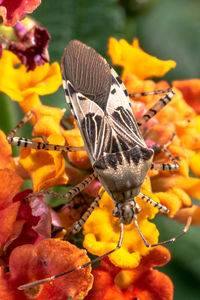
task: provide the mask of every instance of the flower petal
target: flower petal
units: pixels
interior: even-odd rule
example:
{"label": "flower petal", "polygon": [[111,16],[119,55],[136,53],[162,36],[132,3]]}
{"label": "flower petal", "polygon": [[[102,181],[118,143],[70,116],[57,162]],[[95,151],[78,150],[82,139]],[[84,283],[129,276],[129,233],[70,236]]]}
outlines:
{"label": "flower petal", "polygon": [[196,150],[200,148],[200,132],[198,132],[197,121],[197,120],[198,119],[194,118],[189,120],[184,120],[176,122],[176,131],[180,139],[181,145],[182,147],[187,149]]}
{"label": "flower petal", "polygon": [[11,158],[12,152],[12,148],[10,144],[7,141],[5,133],[1,130],[0,131],[0,168],[2,169],[6,168],[13,169],[14,167],[14,161],[12,157]]}
{"label": "flower petal", "polygon": [[0,245],[1,251],[4,246],[9,238],[10,238],[14,230],[14,225],[16,221],[17,216],[20,204],[21,203],[12,203],[6,207],[5,208],[0,210],[0,220],[1,224],[0,233]]}
{"label": "flower petal", "polygon": [[[93,282],[93,277],[90,272],[91,268],[90,266],[69,274],[53,281],[42,285],[35,289],[22,291],[17,290],[18,286],[32,281],[41,279],[57,274],[61,273],[79,266],[89,261],[85,251],[79,249],[75,246],[67,242],[50,239],[45,239],[35,246],[31,245],[26,245],[20,246],[14,249],[10,257],[9,268],[10,266],[10,272],[2,275],[1,280],[7,279],[5,283],[4,290],[11,290],[17,299],[23,299],[35,298],[39,300],[46,300],[50,299],[54,300],[61,299],[67,299],[71,297],[74,299],[80,299],[85,297]],[[0,290],[0,296],[2,296],[2,290]]]}
{"label": "flower petal", "polygon": [[191,170],[194,175],[200,177],[200,150],[198,151],[197,151],[195,155],[194,155],[190,161],[190,164],[189,162]]}
{"label": "flower petal", "polygon": [[162,192],[156,193],[161,203],[162,204],[167,207],[170,211],[170,212],[169,216],[172,217],[176,214],[179,209],[185,207],[190,207],[192,204],[192,202],[190,198],[187,193],[185,193],[182,189],[175,187],[174,187],[169,190],[165,192]]}
{"label": "flower petal", "polygon": [[182,80],[172,81],[173,85],[181,91],[186,102],[192,107],[193,107],[197,114],[200,114],[200,79],[185,79],[187,80]]}
{"label": "flower petal", "polygon": [[138,267],[134,269],[126,270],[118,268],[111,264],[107,258],[103,259],[98,267],[92,271],[94,278],[94,284],[92,290],[88,294],[86,300],[94,299],[98,300],[115,299],[122,300],[139,299],[144,300],[148,299],[153,300],[173,300],[173,285],[168,276],[156,270],[153,270],[152,267],[165,265],[170,259],[170,255],[169,250],[161,246],[157,246],[150,251],[147,256],[143,257]]}
{"label": "flower petal", "polygon": [[61,135],[61,125],[60,127],[61,118],[63,117],[64,113],[60,108],[47,106],[45,105],[40,105],[33,107],[32,110],[34,113],[33,120],[34,118],[33,125],[34,123],[33,136],[41,136],[48,137],[51,135]]}
{"label": "flower petal", "polygon": [[59,64],[55,61],[51,66],[47,63],[42,66],[37,66],[34,71],[27,72],[24,65],[20,64],[20,61],[14,53],[4,49],[2,57],[0,61],[0,68],[3,72],[0,80],[0,90],[9,96],[13,100],[18,102],[22,102],[26,100],[28,96],[32,96],[34,94],[41,95],[45,95],[50,94],[56,91],[62,82]]}
{"label": "flower petal", "polygon": [[[115,248],[119,240],[120,231],[118,219],[112,216],[112,210],[114,209],[113,200],[105,192],[100,202],[100,206],[95,209],[83,227],[84,241],[84,247],[88,249],[88,251],[96,255],[100,256]],[[140,236],[133,222],[132,224],[125,226],[122,247],[110,255],[109,258],[113,264],[120,267],[127,268],[137,267],[142,256],[147,254],[149,250],[148,250]],[[147,204],[142,200],[137,198],[137,201],[141,208],[141,212],[138,216],[138,222],[141,230],[149,242],[151,244],[156,243],[158,239],[158,232],[155,225],[147,220],[147,218],[153,218],[158,210]],[[155,200],[155,196],[152,193],[152,195]]]}
{"label": "flower petal", "polygon": [[34,70],[37,65],[42,65],[49,61],[49,56],[47,46],[48,48],[48,43],[50,39],[50,36],[47,30],[38,26],[37,26],[32,27],[32,28],[19,38],[19,41],[15,42],[11,41],[9,46],[9,50],[16,54],[24,65],[26,65],[27,69],[27,71],[32,70]]}
{"label": "flower petal", "polygon": [[190,197],[195,198],[200,200],[200,180],[199,178],[185,177],[177,175],[174,175],[170,177],[166,177],[156,176],[156,178],[152,178],[152,186],[154,191],[159,191],[161,187],[163,191],[169,190],[171,188],[175,187],[183,189]]}
{"label": "flower petal", "polygon": [[0,209],[3,208],[7,207],[12,201],[13,197],[20,191],[21,186],[23,182],[23,180],[18,176],[14,170],[10,169],[0,169],[0,179],[1,177],[0,184]]}
{"label": "flower petal", "polygon": [[197,205],[193,205],[192,207],[188,208],[184,208],[178,211],[174,218],[176,220],[185,224],[186,224],[188,217],[192,217],[192,225],[200,226],[200,207]]}
{"label": "flower petal", "polygon": [[136,75],[139,79],[143,79],[153,77],[157,77],[164,76],[171,68],[175,68],[176,64],[174,61],[170,60],[166,61],[160,60],[146,53],[139,47],[139,43],[137,39],[134,39],[132,45],[128,44],[123,38],[119,42],[114,38],[110,38],[108,46],[108,53],[112,60],[113,64],[118,65],[123,67],[122,79],[124,79],[127,74],[132,74]]}
{"label": "flower petal", "polygon": [[3,20],[3,24],[7,26],[12,26],[16,24],[16,22],[24,18],[26,14],[33,12],[40,4],[41,2],[41,0],[28,0],[30,1],[22,0],[15,0],[14,4],[13,1],[9,1],[3,0],[2,2],[1,0],[0,13],[1,17],[2,15]]}
{"label": "flower petal", "polygon": [[[71,163],[76,166],[83,169],[87,169],[91,168],[91,164],[87,154],[86,151],[79,151],[75,152],[70,152],[68,153],[68,157]],[[69,130],[65,130],[63,133],[64,137],[65,137],[69,146],[79,147],[83,147],[84,145],[84,143],[80,133],[79,129],[75,128],[76,129]]]}
{"label": "flower petal", "polygon": [[[67,183],[68,178],[65,171],[65,161],[63,156],[60,151],[53,151],[37,150],[25,148],[20,149],[20,162],[25,169],[26,169],[33,181],[34,191],[36,192],[53,186]],[[64,138],[60,135],[54,135],[48,136],[47,141],[51,144],[55,144],[62,145],[66,144]],[[42,141],[40,138],[36,140]]]}

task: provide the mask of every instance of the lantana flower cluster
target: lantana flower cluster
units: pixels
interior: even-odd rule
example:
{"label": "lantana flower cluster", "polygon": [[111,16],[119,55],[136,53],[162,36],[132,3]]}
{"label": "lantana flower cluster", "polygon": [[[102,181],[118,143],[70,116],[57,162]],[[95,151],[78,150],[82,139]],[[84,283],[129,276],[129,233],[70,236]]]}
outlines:
{"label": "lantana flower cluster", "polygon": [[[65,234],[73,223],[78,220],[98,193],[101,187],[99,180],[94,180],[81,195],[75,197],[73,201],[56,210],[48,206],[43,195],[38,194],[27,197],[31,192],[35,193],[57,186],[66,186],[66,190],[91,173],[92,169],[86,151],[68,153],[22,148],[18,157],[12,158],[12,148],[7,142],[5,133],[0,130],[0,172],[1,176],[0,209],[0,256],[1,267],[0,282],[0,298],[12,300],[17,299],[67,299],[71,297],[75,299],[150,299],[155,300],[173,299],[173,284],[169,277],[152,267],[165,265],[170,259],[169,250],[162,246],[149,249],[145,246],[134,224],[125,225],[122,247],[101,261],[99,266],[93,269],[89,266],[33,289],[23,291],[17,290],[20,285],[61,273],[82,265],[90,261],[85,251],[65,240]],[[21,1],[14,13],[7,1],[3,1],[0,6],[5,25],[15,25],[14,29],[18,37],[18,42],[10,42],[6,50],[1,50],[0,67],[2,74],[0,78],[0,91],[9,96],[11,100],[17,102],[24,113],[34,112],[30,122],[33,127],[32,134],[35,140],[52,144],[80,147],[84,146],[83,140],[72,116],[66,120],[71,126],[71,130],[63,127],[64,109],[43,105],[39,97],[53,93],[61,86],[61,74],[58,62],[48,64],[49,57],[47,49],[49,36],[47,31],[36,27],[28,31],[18,22],[22,16],[36,8],[40,1],[28,1],[33,4],[27,8],[27,1]],[[200,118],[199,113],[200,79],[171,82],[176,94],[172,101],[155,117],[147,123],[143,133],[148,146],[155,145],[162,146],[168,143],[175,132],[175,136],[168,148],[171,154],[178,159],[179,169],[172,172],[149,170],[141,190],[146,195],[170,209],[169,217],[185,223],[188,216],[192,216],[193,224],[200,225],[200,207],[192,204],[192,198],[200,199]],[[166,81],[155,82],[149,78],[163,76],[177,64],[173,61],[162,61],[144,52],[140,47],[137,38],[130,45],[124,40],[118,41],[111,37],[108,46],[108,53],[114,65],[122,67],[122,78],[129,93],[150,92],[170,88]],[[84,224],[82,235],[84,248],[94,255],[100,256],[115,248],[118,242],[120,231],[118,219],[112,216],[114,206],[111,199],[105,191],[99,205]],[[159,232],[152,220],[159,211],[137,197],[136,199],[142,210],[138,215],[138,222],[142,232],[150,244],[158,243]],[[159,95],[131,99],[133,113],[137,121],[159,98]],[[27,178],[31,179],[33,190],[22,190],[22,184]],[[156,162],[168,162],[168,158],[161,152],[155,155]],[[29,43],[34,35],[39,37],[40,45]],[[56,229],[59,233],[55,234]]]}

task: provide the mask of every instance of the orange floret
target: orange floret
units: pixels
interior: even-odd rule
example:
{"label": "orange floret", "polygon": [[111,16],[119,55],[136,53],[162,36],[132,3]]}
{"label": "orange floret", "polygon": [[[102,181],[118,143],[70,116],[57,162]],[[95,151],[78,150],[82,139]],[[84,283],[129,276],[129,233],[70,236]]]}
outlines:
{"label": "orange floret", "polygon": [[67,299],[71,297],[75,300],[81,299],[85,297],[92,286],[93,281],[93,277],[91,274],[91,267],[89,266],[48,283],[44,284],[32,289],[28,289],[24,291],[20,291],[17,289],[20,285],[37,280],[61,273],[79,266],[89,261],[85,250],[80,250],[75,246],[67,242],[50,239],[46,239],[35,245],[25,245],[15,248],[12,252],[9,263],[9,273],[1,273],[0,280],[0,299],[16,299],[27,300],[31,298],[39,300],[48,300]]}
{"label": "orange floret", "polygon": [[[79,151],[75,152],[68,152],[68,157],[70,162],[76,166],[82,169],[87,169],[91,168],[91,164],[86,151]],[[84,145],[84,143],[80,133],[79,129],[75,128],[73,129],[64,131],[63,134],[69,146],[79,147],[83,147]]]}
{"label": "orange floret", "polygon": [[200,111],[200,79],[188,79],[184,80],[179,80],[173,81],[173,85],[179,89],[182,93],[185,100],[191,107],[193,107],[197,114],[198,113],[199,115]]}
{"label": "orange floret", "polygon": [[[58,185],[66,184],[68,180],[65,170],[65,161],[63,156],[61,152],[57,151],[36,150],[28,148],[21,148],[20,153],[20,163],[29,174],[33,182],[34,191],[37,192],[42,189],[46,189],[53,186]],[[65,145],[65,139],[61,135],[53,134],[46,139],[51,144]],[[43,142],[42,139],[33,139],[38,141]]]}
{"label": "orange floret", "polygon": [[14,169],[15,166],[13,158],[11,157],[12,153],[12,148],[10,144],[8,144],[5,133],[1,130],[0,131],[0,169],[8,168],[10,169]]}
{"label": "orange floret", "polygon": [[52,107],[44,105],[39,105],[32,108],[32,110],[34,114],[32,120],[34,121],[33,136],[42,136],[47,137],[51,135],[52,134],[57,134],[61,136],[62,132],[60,124],[62,118],[65,112],[61,109],[56,107]]}
{"label": "orange floret", "polygon": [[160,246],[151,250],[146,257],[143,258],[137,268],[130,270],[126,270],[118,268],[111,264],[108,259],[104,259],[98,267],[92,271],[94,278],[94,284],[92,290],[88,294],[85,300],[105,300],[109,299],[124,300],[136,299],[145,300],[147,299],[152,300],[173,300],[173,284],[168,276],[152,268],[155,266],[164,266],[170,259],[170,252],[165,248]]}

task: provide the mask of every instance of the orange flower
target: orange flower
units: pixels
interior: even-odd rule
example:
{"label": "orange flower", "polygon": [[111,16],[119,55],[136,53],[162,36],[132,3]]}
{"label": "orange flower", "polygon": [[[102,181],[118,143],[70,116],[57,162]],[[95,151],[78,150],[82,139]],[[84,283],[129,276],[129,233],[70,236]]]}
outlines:
{"label": "orange flower", "polygon": [[16,226],[18,226],[16,221],[20,205],[20,202],[13,202],[13,198],[15,194],[19,192],[23,181],[15,172],[14,170],[10,169],[1,169],[0,172],[1,179],[0,184],[0,220],[1,224],[0,231],[0,243],[1,255],[3,251],[3,249],[8,241],[12,238],[12,236],[16,231]]}
{"label": "orange flower", "polygon": [[[192,107],[186,102],[178,88],[175,88],[176,94],[173,100],[154,118],[144,127],[145,137],[148,144],[152,145],[156,143],[158,147],[166,144],[175,132],[176,135],[168,149],[176,157],[180,158],[180,169],[173,172],[160,172],[150,170],[142,186],[142,192],[156,201],[165,204],[170,210],[170,217],[177,216],[182,211],[191,206],[191,196],[199,197],[200,185],[200,179],[190,177],[189,171],[190,165],[198,175],[198,171],[195,162],[198,158],[200,146],[200,121]],[[94,299],[119,299],[131,299],[135,297],[142,299],[172,299],[172,285],[168,277],[151,268],[156,265],[161,265],[169,259],[168,251],[161,247],[154,249],[147,249],[134,224],[124,225],[124,236],[122,247],[108,257],[115,267],[109,262],[102,275],[99,276],[101,283],[101,290],[98,289],[98,279],[94,289]],[[12,66],[11,76],[14,80],[13,89],[7,87],[2,79],[2,85],[8,95],[15,95],[15,100],[21,103],[22,108],[25,112],[32,108],[35,113],[31,121],[34,125],[33,136],[43,135],[49,143],[74,146],[83,146],[83,141],[77,128],[70,130],[65,130],[59,125],[63,112],[56,108],[48,108],[41,105],[38,95],[46,93],[45,82],[48,88],[54,75],[50,74],[50,67],[46,65],[45,79],[36,67],[35,72],[28,74],[26,87],[14,76],[23,71],[21,65],[17,74]],[[168,88],[168,84],[164,81],[157,83],[144,79],[153,76],[162,76],[171,68],[175,67],[175,61],[161,61],[145,53],[140,49],[137,40],[131,46],[124,40],[118,42],[111,38],[109,52],[112,57],[113,62],[123,67],[123,77],[130,93],[144,92]],[[105,191],[100,203],[85,224],[83,229],[84,239],[84,247],[94,254],[102,255],[115,248],[118,242],[120,232],[118,219],[112,216],[114,205],[112,200]],[[67,183],[68,179],[65,170],[65,161],[62,153],[49,151],[24,149],[20,153],[20,162],[28,172],[33,182],[35,192],[51,186]],[[136,200],[142,209],[138,216],[138,221],[141,231],[150,244],[158,243],[159,232],[151,221],[159,211],[137,197]],[[57,265],[54,268],[53,261],[55,251],[49,252],[55,241],[47,241],[47,249],[43,246],[29,247],[30,253],[38,253],[40,263],[44,259],[44,255],[49,256],[48,266],[52,264],[53,274],[63,271],[59,269],[66,257],[59,254]],[[141,117],[142,113],[152,106],[160,96],[149,96],[137,99],[133,106],[137,118]],[[85,151],[67,154],[69,161],[77,167],[84,169],[90,168],[90,163]],[[51,298],[51,286],[55,288],[57,299],[60,292],[57,282],[42,286],[34,296],[39,299]],[[28,266],[30,277],[22,272],[23,281],[32,281],[47,276],[42,267],[42,275],[39,270],[33,272],[32,267],[25,261],[23,267]],[[10,275],[3,276],[3,282],[7,289],[12,282],[15,289],[18,283],[18,277],[14,275],[19,269],[11,267]],[[59,281],[64,291],[64,297],[84,297],[87,293],[79,295],[73,288],[71,294],[64,288],[69,286],[63,279]],[[156,153],[155,160],[162,163],[170,160],[162,153]],[[19,249],[16,248],[13,257],[17,257]],[[9,54],[7,59],[16,60]],[[78,261],[77,266],[81,265],[83,261]],[[26,252],[28,248],[24,247],[22,251]],[[109,274],[115,268],[115,274]],[[68,251],[73,255],[73,249]],[[11,293],[17,293],[10,288]],[[36,259],[36,265],[40,265]],[[89,287],[92,281],[89,279]],[[72,224],[68,221],[67,226]],[[73,284],[76,277],[73,277]],[[13,278],[17,280],[13,283]]]}
{"label": "orange flower", "polygon": [[[36,150],[28,148],[22,148],[20,151],[20,163],[29,174],[32,180],[35,193],[36,192],[48,188],[52,186],[66,184],[68,180],[65,170],[65,161],[63,156],[61,152],[57,151]],[[59,135],[53,134],[46,140],[51,144],[65,145],[65,141],[63,137]],[[33,139],[38,141],[43,142],[42,139]]]}
{"label": "orange flower", "polygon": [[[170,216],[171,217],[178,213],[180,209],[192,206],[191,196],[199,199],[200,189],[200,179],[190,177],[189,172],[191,168],[195,175],[199,177],[199,169],[198,165],[199,160],[200,138],[200,117],[196,115],[194,109],[187,102],[178,88],[174,88],[176,94],[171,102],[154,117],[154,126],[150,126],[148,121],[146,127],[147,131],[145,134],[145,139],[155,142],[159,145],[164,145],[169,141],[173,133],[176,133],[176,136],[171,144],[168,148],[171,154],[175,157],[179,157],[180,161],[179,162],[180,168],[175,172],[162,172],[148,171],[151,179],[152,190],[159,199],[161,203],[168,207],[171,211]],[[139,79],[133,74],[128,74],[125,79],[125,83],[129,93],[135,93],[153,91],[168,88],[168,84],[163,81],[156,83],[150,80],[143,80]],[[136,117],[142,117],[138,113],[137,108],[144,104],[147,110],[161,97],[160,96],[151,96],[136,98],[134,98],[133,113],[135,112],[135,106],[136,108]],[[168,160],[164,154],[160,154],[155,157],[155,161],[162,162],[167,162]],[[193,86],[192,81],[189,86]],[[181,91],[183,88],[183,83],[181,86]],[[175,84],[178,87],[177,81]]]}
{"label": "orange flower", "polygon": [[[26,190],[21,193],[19,193],[21,186],[23,182],[22,178],[18,176],[15,170],[15,165],[10,156],[11,152],[11,147],[8,143],[2,131],[0,131],[0,140],[1,156],[0,167],[1,165],[0,174],[1,178],[0,185],[0,219],[1,223],[0,232],[0,251],[2,262],[6,263],[10,253],[15,246],[25,243],[34,243],[38,238],[50,237],[50,225],[51,221],[50,212],[45,204],[44,205],[43,199],[38,198],[24,199],[32,190]],[[43,227],[41,231],[41,226]]]}
{"label": "orange flower", "polygon": [[14,161],[11,156],[12,152],[11,146],[7,142],[5,134],[1,130],[0,133],[0,174],[1,178],[0,185],[0,219],[1,223],[0,232],[0,251],[2,255],[3,249],[15,231],[16,227],[16,220],[20,205],[20,202],[13,203],[13,198],[20,190],[23,181],[16,173],[15,168]]}
{"label": "orange flower", "polygon": [[[68,157],[70,162],[77,167],[84,169],[88,169],[91,168],[91,164],[86,151],[79,151],[77,152],[70,152],[68,153]],[[80,133],[79,129],[75,128],[76,129],[68,130],[64,131],[63,134],[68,144],[68,145],[76,147],[83,147],[84,145],[84,143]]]}
{"label": "orange flower", "polygon": [[137,268],[130,270],[124,270],[116,267],[110,263],[108,259],[102,260],[100,266],[93,270],[92,272],[94,276],[94,284],[92,290],[90,291],[85,299],[88,300],[92,299],[99,300],[113,299],[118,300],[129,300],[133,299],[148,300],[173,300],[173,285],[168,276],[152,268],[155,266],[164,266],[170,259],[170,252],[165,248],[160,246],[151,250],[146,257],[141,260],[140,264]]}
{"label": "orange flower", "polygon": [[175,219],[180,222],[185,223],[190,215],[192,218],[192,224],[198,226],[200,226],[200,207],[197,205],[193,205],[193,206],[189,208],[185,208],[178,211],[175,216]]}
{"label": "orange flower", "polygon": [[33,118],[35,119],[33,131],[33,136],[41,136],[48,137],[53,134],[61,135],[62,131],[61,130],[60,123],[62,118],[65,112],[61,109],[56,107],[52,107],[43,105],[39,105],[34,107],[33,106],[32,110],[34,114]]}
{"label": "orange flower", "polygon": [[86,252],[67,242],[50,239],[46,239],[35,245],[26,245],[20,246],[14,249],[10,257],[9,266],[9,272],[5,273],[1,269],[0,284],[0,298],[3,299],[11,300],[15,299],[26,300],[33,298],[37,300],[46,300],[50,299],[54,300],[61,299],[67,299],[71,297],[74,299],[80,299],[85,297],[92,286],[93,281],[93,277],[90,272],[92,268],[89,266],[48,283],[41,285],[33,289],[29,289],[24,291],[20,291],[17,289],[20,285],[45,278],[50,276],[50,274],[55,275],[74,268],[88,262],[89,258],[87,257]]}
{"label": "orange flower", "polygon": [[[67,183],[68,178],[66,174],[65,167],[65,161],[62,153],[58,151],[35,150],[28,148],[22,148],[20,151],[20,155],[19,162],[28,173],[32,179],[33,183],[34,191],[39,191],[43,188],[47,188],[55,185],[59,185]],[[62,135],[62,131],[60,125],[60,121],[64,113],[60,108],[53,107],[49,107],[44,105],[38,105],[31,109],[34,113],[32,118],[34,125],[33,132],[33,136],[42,136],[46,138],[49,143],[56,144],[65,145],[65,140]],[[39,141],[44,142],[42,139],[36,139]]]}
{"label": "orange flower", "polygon": [[173,81],[173,86],[174,86],[180,90],[182,92],[184,100],[191,106],[193,107],[197,114],[200,114],[200,79],[187,79],[185,80],[181,80]]}
{"label": "orange flower", "polygon": [[[91,268],[90,266],[50,283],[41,286],[35,289],[23,291],[19,291],[17,287],[22,284],[42,278],[48,277],[49,273],[58,274],[88,262],[89,260],[84,250],[80,250],[70,243],[47,239],[39,243],[40,240],[50,236],[51,232],[51,218],[49,209],[40,197],[24,198],[31,192],[26,190],[18,194],[23,181],[15,172],[14,166],[11,156],[11,147],[7,142],[4,134],[0,131],[0,138],[2,153],[0,163],[1,167],[11,167],[11,169],[0,169],[1,180],[0,185],[0,219],[1,223],[0,234],[0,244],[1,264],[6,265],[9,257],[9,272],[5,272],[1,266],[0,283],[0,298],[9,300],[18,299],[29,299],[34,297],[36,299],[57,299],[61,297],[66,298],[71,296],[75,299],[79,299],[85,297],[92,285],[93,278],[90,272]],[[54,159],[55,163],[59,170],[59,160],[55,155],[62,155],[58,152],[51,155]],[[60,134],[55,137],[55,142],[59,143]],[[51,143],[54,136],[51,134],[49,140]],[[56,181],[56,177],[52,176],[52,180]],[[36,246],[30,245],[37,242]],[[42,157],[38,156],[40,161]],[[40,182],[42,181],[40,176]]]}
{"label": "orange flower", "polygon": [[16,24],[17,22],[18,21],[24,18],[26,14],[33,12],[40,4],[41,2],[41,0],[28,0],[30,1],[22,0],[23,1],[15,0],[15,3],[11,0],[6,1],[4,0],[2,2],[1,0],[0,13],[0,14],[3,19],[3,24],[7,26],[12,26]]}
{"label": "orange flower", "polygon": [[12,148],[10,144],[8,144],[5,133],[1,130],[0,131],[0,169],[9,168],[9,169],[13,169],[14,167],[14,161],[12,157],[11,158],[12,152]]}

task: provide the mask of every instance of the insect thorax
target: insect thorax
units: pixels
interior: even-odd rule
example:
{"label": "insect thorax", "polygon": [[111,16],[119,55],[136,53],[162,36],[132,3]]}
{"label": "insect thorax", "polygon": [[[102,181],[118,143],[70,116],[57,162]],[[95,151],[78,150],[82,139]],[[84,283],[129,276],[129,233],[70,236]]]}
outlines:
{"label": "insect thorax", "polygon": [[115,153],[106,153],[97,161],[92,165],[100,181],[103,185],[114,201],[118,203],[123,203],[133,198],[139,194],[141,186],[145,178],[147,172],[151,165],[153,157],[153,150],[136,146],[134,148],[129,150]]}

